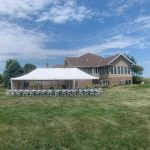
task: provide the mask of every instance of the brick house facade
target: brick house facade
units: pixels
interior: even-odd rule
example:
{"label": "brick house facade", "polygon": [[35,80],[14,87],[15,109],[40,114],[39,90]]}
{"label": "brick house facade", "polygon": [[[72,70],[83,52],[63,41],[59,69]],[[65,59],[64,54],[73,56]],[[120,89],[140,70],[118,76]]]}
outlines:
{"label": "brick house facade", "polygon": [[[80,69],[90,74],[99,78],[99,83],[104,86],[105,85],[109,85],[128,84],[132,84],[132,77],[131,66],[135,64],[124,55],[123,54],[119,54],[108,57],[102,57],[94,54],[88,53],[78,57],[67,57],[64,61],[64,67],[66,68],[71,67],[69,68],[75,67]],[[83,84],[85,87],[86,85],[89,86],[92,84],[97,84],[97,83],[93,81],[93,83],[88,81],[89,82],[83,81],[82,81],[79,82],[81,88]]]}

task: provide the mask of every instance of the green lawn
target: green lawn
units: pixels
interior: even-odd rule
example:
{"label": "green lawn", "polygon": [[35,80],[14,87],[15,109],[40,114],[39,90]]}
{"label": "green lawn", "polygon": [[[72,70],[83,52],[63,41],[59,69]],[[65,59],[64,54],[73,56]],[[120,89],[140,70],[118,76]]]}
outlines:
{"label": "green lawn", "polygon": [[37,149],[42,150],[50,149],[55,150],[117,150],[150,150],[150,83],[145,85],[119,86],[104,90],[103,96],[97,97],[6,97],[3,90],[0,91],[0,150],[33,150]]}

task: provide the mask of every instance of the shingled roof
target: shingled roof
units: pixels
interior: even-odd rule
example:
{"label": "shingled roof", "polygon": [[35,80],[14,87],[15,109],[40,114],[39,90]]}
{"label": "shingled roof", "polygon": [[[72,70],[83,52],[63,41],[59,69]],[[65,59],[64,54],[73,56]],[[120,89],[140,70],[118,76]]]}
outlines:
{"label": "shingled roof", "polygon": [[109,57],[106,57],[100,65],[101,66],[109,65],[112,61],[120,55],[121,54],[117,54]]}
{"label": "shingled roof", "polygon": [[86,54],[85,54],[79,57],[67,57],[66,59],[72,67],[98,67],[100,63],[102,63],[104,60],[104,58],[94,54],[88,53]]}
{"label": "shingled roof", "polygon": [[67,57],[66,59],[71,66],[72,67],[98,67],[102,66],[109,65],[109,63],[110,63],[116,58],[121,55],[119,54],[108,57],[105,58],[94,54],[88,53],[86,54],[85,54],[79,57]]}

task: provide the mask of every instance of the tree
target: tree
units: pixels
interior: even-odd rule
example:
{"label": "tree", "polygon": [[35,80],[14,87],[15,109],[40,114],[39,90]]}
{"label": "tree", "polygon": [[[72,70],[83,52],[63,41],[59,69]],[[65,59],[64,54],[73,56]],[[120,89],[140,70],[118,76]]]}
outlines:
{"label": "tree", "polygon": [[35,68],[36,70],[36,66],[32,64],[25,64],[24,68],[24,72],[25,74],[30,72],[34,70]]}
{"label": "tree", "polygon": [[138,84],[142,82],[143,80],[142,76],[144,69],[142,66],[138,65],[137,64],[137,63],[134,57],[126,54],[124,55],[131,60],[135,65],[134,64],[131,68],[132,72],[133,83]]}
{"label": "tree", "polygon": [[2,74],[0,74],[0,85],[2,85],[4,81],[4,75]]}
{"label": "tree", "polygon": [[131,60],[134,64],[137,64],[136,59],[134,57],[127,54],[124,54],[127,58]]}
{"label": "tree", "polygon": [[5,69],[4,72],[4,86],[8,88],[10,88],[11,84],[10,82],[10,78],[21,76],[24,72],[23,68],[21,66],[18,61],[13,59],[9,59],[6,63]]}
{"label": "tree", "polygon": [[135,66],[131,67],[133,74],[133,76],[141,76],[143,74],[144,68],[143,67],[138,65],[133,65]]}

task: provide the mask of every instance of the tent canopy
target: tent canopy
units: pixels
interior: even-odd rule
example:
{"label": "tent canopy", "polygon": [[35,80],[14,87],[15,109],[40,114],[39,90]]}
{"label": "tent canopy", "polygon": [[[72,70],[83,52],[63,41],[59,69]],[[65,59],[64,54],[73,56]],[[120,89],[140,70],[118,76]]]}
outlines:
{"label": "tent canopy", "polygon": [[13,80],[18,81],[40,81],[44,80],[42,81],[51,80],[88,80],[97,79],[99,78],[90,75],[84,72],[79,69],[75,68],[38,68],[33,71],[25,75],[15,78],[11,78],[12,82]]}

